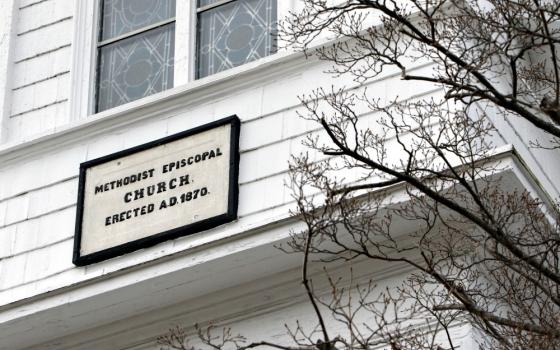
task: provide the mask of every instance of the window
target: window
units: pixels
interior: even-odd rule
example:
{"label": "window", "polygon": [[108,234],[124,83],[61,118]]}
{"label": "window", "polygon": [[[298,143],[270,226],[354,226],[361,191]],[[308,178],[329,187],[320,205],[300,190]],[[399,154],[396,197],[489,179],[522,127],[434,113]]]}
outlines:
{"label": "window", "polygon": [[[193,70],[195,78],[200,78],[229,69],[274,53],[276,49],[274,34],[277,17],[276,0],[196,0],[196,24],[189,18],[188,7],[194,0],[100,0],[97,39],[95,86],[95,113],[171,88],[178,82],[185,82],[189,80],[186,71]],[[188,45],[189,37],[180,29],[191,25],[196,32],[196,49],[188,50],[194,45]],[[180,67],[185,61],[190,67],[184,70]]]}

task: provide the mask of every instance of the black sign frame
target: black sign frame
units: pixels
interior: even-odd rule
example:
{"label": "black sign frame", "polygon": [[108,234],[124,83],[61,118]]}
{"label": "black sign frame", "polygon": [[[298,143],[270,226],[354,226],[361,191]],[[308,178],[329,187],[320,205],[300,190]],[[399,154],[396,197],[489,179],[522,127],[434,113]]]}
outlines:
{"label": "black sign frame", "polygon": [[[73,255],[72,262],[77,266],[84,266],[102,261],[133,252],[137,250],[147,248],[163,242],[210,229],[233,221],[237,219],[238,202],[239,148],[240,121],[236,114],[231,116],[181,132],[156,140],[108,155],[81,163],[80,166],[76,217]],[[80,255],[85,192],[86,172],[88,168],[153,148],[168,143],[201,133],[227,124],[231,124],[228,206],[226,213],[189,224],[109,248],[85,255]]]}

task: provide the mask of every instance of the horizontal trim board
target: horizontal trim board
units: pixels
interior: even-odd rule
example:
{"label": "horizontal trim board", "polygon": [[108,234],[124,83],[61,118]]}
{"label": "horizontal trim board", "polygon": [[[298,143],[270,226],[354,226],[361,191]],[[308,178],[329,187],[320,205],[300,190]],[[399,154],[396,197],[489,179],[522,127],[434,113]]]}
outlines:
{"label": "horizontal trim board", "polygon": [[24,31],[17,34],[17,36],[22,36],[29,33],[43,29],[52,25],[58,24],[58,23],[70,20],[72,19],[72,16],[69,16],[62,18],[53,22],[50,22]]}
{"label": "horizontal trim board", "polygon": [[53,52],[55,52],[68,47],[72,47],[71,46],[70,42],[69,44],[65,44],[52,49],[35,54],[35,55],[23,58],[13,62],[16,64],[20,63],[22,62],[31,60]]}
{"label": "horizontal trim board", "polygon": [[20,10],[34,6],[44,2],[51,1],[53,0],[37,0],[39,1],[29,3],[29,4],[19,7],[19,11]]}

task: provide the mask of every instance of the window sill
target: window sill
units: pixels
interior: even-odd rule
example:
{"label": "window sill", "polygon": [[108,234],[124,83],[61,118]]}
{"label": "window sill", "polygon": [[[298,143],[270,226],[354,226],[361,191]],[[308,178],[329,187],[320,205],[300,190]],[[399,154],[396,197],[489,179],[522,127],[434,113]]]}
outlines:
{"label": "window sill", "polygon": [[44,153],[70,143],[82,141],[88,137],[99,134],[114,128],[121,127],[139,121],[184,108],[194,104],[199,104],[204,102],[262,81],[269,81],[275,77],[284,75],[289,72],[299,69],[310,62],[301,52],[289,52],[283,51],[256,61],[215,74],[114,108],[76,120],[59,128],[49,130],[25,139],[18,140],[0,145],[0,164],[30,156]]}

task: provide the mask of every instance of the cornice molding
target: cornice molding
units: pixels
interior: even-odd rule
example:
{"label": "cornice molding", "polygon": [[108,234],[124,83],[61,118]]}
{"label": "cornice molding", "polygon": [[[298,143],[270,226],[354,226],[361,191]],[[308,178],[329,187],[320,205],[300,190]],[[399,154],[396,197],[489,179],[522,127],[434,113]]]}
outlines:
{"label": "cornice molding", "polygon": [[195,81],[91,116],[86,119],[76,120],[61,128],[48,131],[26,140],[9,143],[0,146],[0,164],[6,165],[11,162],[32,156],[38,156],[70,144],[82,142],[86,138],[167,113],[169,114],[204,102],[215,100],[217,96],[223,96],[253,85],[268,82],[275,78],[285,76],[317,61],[306,57],[302,52],[281,52],[254,62]]}

